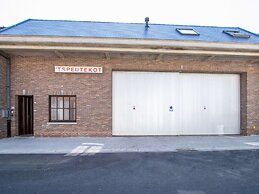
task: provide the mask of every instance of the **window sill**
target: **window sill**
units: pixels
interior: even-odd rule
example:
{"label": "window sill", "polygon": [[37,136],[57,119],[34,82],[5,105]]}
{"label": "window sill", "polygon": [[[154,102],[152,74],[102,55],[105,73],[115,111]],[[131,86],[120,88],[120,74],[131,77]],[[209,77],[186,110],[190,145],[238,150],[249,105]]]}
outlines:
{"label": "window sill", "polygon": [[76,122],[49,122],[46,124],[51,125],[75,125],[78,123]]}

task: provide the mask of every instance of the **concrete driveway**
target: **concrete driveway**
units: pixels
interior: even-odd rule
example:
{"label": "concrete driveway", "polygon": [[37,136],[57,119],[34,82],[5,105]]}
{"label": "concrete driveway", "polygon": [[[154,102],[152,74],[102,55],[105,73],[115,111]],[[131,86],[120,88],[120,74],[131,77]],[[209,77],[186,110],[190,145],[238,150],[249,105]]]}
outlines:
{"label": "concrete driveway", "polygon": [[2,139],[0,141],[0,154],[56,154],[81,155],[100,153],[112,153],[135,152],[165,152],[188,151],[211,151],[234,150],[250,150],[259,149],[259,136],[173,136],[167,137],[99,137],[101,138],[89,137],[46,138],[34,137],[18,137]]}

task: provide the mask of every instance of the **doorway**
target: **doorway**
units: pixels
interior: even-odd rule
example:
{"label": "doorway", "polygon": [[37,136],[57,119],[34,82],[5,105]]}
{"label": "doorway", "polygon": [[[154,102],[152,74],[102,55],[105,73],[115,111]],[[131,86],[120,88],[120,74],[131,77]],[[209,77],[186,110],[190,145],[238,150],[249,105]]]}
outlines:
{"label": "doorway", "polygon": [[113,135],[117,136],[125,135],[129,136],[150,135],[225,135],[240,134],[240,78],[238,74],[181,73],[173,72],[155,72],[113,71],[112,84],[112,117]]}
{"label": "doorway", "polygon": [[18,96],[18,135],[33,135],[33,96]]}

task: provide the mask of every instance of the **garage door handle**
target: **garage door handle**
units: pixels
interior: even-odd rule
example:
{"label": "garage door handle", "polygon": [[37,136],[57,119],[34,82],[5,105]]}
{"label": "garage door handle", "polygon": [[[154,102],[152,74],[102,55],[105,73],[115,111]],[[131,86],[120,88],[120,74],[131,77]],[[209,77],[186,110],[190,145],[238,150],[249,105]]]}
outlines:
{"label": "garage door handle", "polygon": [[136,108],[137,107],[133,106],[133,110],[136,110]]}

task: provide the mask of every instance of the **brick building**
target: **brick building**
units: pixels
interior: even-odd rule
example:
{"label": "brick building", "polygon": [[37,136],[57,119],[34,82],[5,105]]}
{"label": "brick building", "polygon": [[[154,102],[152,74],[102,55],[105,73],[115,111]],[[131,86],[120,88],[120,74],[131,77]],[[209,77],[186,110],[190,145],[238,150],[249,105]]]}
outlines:
{"label": "brick building", "polygon": [[124,135],[178,135],[259,134],[259,36],[240,28],[226,27],[192,26],[155,24],[142,24],[90,22],[35,20],[30,19],[16,25],[0,30],[0,107],[1,111],[0,126],[0,137],[23,135],[48,136],[101,136]]}

